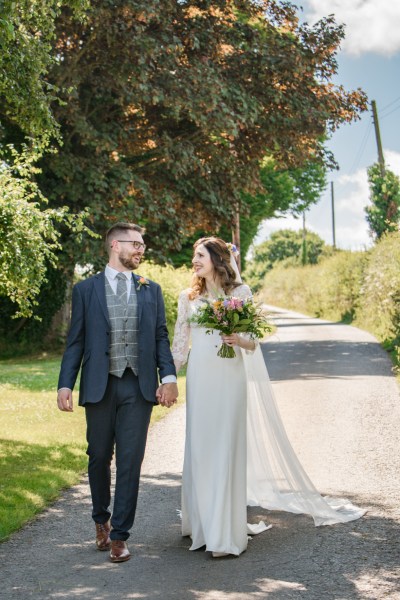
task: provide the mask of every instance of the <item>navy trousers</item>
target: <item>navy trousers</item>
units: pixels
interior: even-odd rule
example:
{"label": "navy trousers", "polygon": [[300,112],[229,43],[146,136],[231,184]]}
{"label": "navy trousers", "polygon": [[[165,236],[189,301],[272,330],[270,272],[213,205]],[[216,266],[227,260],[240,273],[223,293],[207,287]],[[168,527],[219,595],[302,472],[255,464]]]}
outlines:
{"label": "navy trousers", "polygon": [[140,391],[138,380],[131,369],[126,369],[121,378],[110,375],[104,397],[99,403],[85,404],[87,428],[88,453],[89,458],[88,471],[93,507],[92,516],[96,523],[106,523],[111,515],[110,509],[111,495],[111,463],[115,446],[116,462],[116,478],[113,509],[111,521],[111,539],[127,540],[134,521],[138,495],[140,472],[145,450],[147,435],[153,404],[145,400]]}

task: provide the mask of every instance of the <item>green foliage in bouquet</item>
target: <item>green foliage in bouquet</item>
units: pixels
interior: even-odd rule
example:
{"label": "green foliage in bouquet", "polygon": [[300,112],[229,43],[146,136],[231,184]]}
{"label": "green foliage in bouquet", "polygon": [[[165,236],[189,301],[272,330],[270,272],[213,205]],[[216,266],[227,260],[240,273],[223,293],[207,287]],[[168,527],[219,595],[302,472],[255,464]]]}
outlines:
{"label": "green foliage in bouquet", "polygon": [[[261,306],[254,304],[251,298],[241,299],[233,296],[231,297],[219,297],[215,300],[211,302],[205,300],[192,319],[193,322],[207,329],[206,333],[211,333],[214,329],[226,335],[234,333],[246,333],[253,339],[260,339],[264,337],[265,333],[270,332],[272,329],[265,316]],[[223,342],[218,352],[218,356],[225,358],[234,358],[236,355],[234,349]]]}

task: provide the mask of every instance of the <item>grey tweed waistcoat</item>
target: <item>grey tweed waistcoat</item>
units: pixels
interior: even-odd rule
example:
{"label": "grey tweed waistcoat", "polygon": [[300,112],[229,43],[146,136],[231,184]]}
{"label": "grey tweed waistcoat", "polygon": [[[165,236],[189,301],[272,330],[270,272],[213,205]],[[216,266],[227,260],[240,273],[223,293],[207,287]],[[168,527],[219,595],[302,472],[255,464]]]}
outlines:
{"label": "grey tweed waistcoat", "polygon": [[122,303],[118,297],[113,291],[106,277],[105,284],[106,300],[111,328],[110,337],[110,347],[109,352],[110,364],[109,373],[121,378],[127,366],[137,375],[138,373],[138,322],[137,299],[134,281],[132,281],[131,290],[128,303]]}

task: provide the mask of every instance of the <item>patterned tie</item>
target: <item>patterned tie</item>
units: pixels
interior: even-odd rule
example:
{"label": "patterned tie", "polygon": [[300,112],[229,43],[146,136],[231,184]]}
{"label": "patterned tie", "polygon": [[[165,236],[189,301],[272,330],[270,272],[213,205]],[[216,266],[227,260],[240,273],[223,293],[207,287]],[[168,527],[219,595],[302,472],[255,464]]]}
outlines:
{"label": "patterned tie", "polygon": [[126,305],[127,303],[127,280],[124,274],[122,273],[118,273],[116,277],[118,281],[117,284],[116,294],[121,304]]}

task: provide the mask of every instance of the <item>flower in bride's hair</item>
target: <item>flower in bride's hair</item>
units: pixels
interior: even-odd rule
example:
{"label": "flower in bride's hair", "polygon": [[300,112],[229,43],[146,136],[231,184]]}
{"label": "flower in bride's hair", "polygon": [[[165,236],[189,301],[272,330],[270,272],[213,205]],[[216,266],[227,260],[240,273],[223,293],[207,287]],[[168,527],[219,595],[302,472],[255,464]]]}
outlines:
{"label": "flower in bride's hair", "polygon": [[232,243],[226,243],[227,246],[231,254],[235,257],[239,256],[240,253],[237,247]]}

